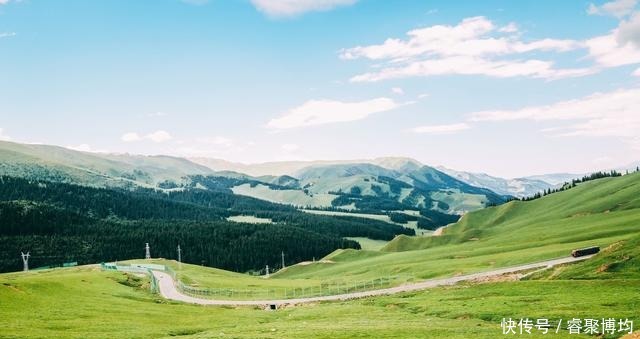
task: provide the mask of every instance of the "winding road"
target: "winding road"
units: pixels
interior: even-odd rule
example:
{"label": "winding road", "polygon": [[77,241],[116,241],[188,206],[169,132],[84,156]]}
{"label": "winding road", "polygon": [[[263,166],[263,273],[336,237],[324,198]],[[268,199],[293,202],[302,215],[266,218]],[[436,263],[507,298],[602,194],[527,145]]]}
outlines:
{"label": "winding road", "polygon": [[378,296],[421,290],[434,287],[455,284],[459,282],[485,278],[532,269],[548,267],[585,260],[593,256],[592,255],[575,258],[569,257],[521,265],[477,273],[437,279],[431,279],[420,282],[388,288],[343,294],[292,299],[266,300],[220,300],[196,298],[180,293],[177,289],[174,281],[170,275],[161,271],[152,271],[153,275],[157,278],[160,293],[164,298],[172,300],[195,304],[206,305],[217,305],[240,306],[246,305],[263,306],[274,305],[278,306],[287,305],[291,305],[324,301],[339,301]]}

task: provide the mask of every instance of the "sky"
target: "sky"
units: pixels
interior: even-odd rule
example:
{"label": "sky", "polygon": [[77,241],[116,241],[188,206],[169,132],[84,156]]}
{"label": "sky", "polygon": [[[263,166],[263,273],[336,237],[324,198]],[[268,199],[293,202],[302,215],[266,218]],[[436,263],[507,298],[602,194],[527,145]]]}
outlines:
{"label": "sky", "polygon": [[0,139],[26,143],[53,144],[85,151],[208,157],[247,163],[293,160],[356,159],[403,155],[431,165],[508,177],[561,172],[581,173],[620,166],[640,159],[640,7],[638,0],[594,1],[490,1],[262,0],[0,0]]}

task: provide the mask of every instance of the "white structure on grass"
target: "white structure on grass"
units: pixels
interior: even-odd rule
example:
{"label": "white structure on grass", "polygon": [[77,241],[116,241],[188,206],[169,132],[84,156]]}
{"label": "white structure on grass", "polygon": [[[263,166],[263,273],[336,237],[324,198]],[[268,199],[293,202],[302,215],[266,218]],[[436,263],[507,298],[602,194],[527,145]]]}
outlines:
{"label": "white structure on grass", "polygon": [[23,261],[23,271],[28,271],[29,269],[28,264],[28,260],[30,256],[30,252],[25,253],[21,252],[21,256]]}

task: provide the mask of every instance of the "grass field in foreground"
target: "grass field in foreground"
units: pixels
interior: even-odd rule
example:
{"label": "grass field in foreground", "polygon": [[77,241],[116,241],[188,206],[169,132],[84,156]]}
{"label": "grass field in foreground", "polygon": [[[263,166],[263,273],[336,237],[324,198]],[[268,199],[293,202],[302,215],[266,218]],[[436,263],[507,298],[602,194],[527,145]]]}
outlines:
{"label": "grass field in foreground", "polygon": [[[178,336],[185,338],[245,337],[250,338],[351,338],[355,337],[398,338],[492,338],[502,337],[501,318],[547,318],[553,321],[575,318],[630,318],[637,325],[640,320],[637,311],[640,307],[640,274],[625,274],[637,264],[637,239],[597,256],[595,260],[566,266],[565,270],[572,270],[572,280],[557,280],[553,277],[537,280],[473,284],[468,283],[416,292],[347,302],[323,303],[285,308],[274,312],[255,308],[206,307],[168,302],[149,292],[147,279],[116,272],[102,272],[96,266],[0,275],[0,338],[166,338]],[[626,257],[633,264],[623,270],[599,270],[601,264],[613,264]],[[559,334],[547,334],[544,338],[593,338],[585,335],[570,335],[565,329]]]}

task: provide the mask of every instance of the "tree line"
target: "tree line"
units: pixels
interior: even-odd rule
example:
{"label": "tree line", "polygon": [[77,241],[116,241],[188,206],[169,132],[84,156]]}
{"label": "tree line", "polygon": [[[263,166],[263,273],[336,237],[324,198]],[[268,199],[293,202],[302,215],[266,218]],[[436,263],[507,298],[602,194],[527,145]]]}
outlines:
{"label": "tree line", "polygon": [[[19,255],[20,251],[31,251],[34,265],[58,264],[65,260],[89,263],[142,257],[144,243],[148,241],[155,250],[153,256],[175,258],[175,249],[178,244],[185,250],[184,261],[238,271],[258,270],[267,264],[271,266],[279,263],[281,250],[285,252],[288,263],[319,258],[338,248],[359,248],[359,244],[343,237],[365,237],[388,240],[399,234],[414,235],[413,230],[389,223],[353,217],[334,217],[303,213],[290,206],[272,203],[253,198],[236,195],[225,189],[214,190],[187,188],[171,191],[138,188],[133,190],[100,188],[0,176],[0,271],[16,270],[21,266]],[[250,215],[272,219],[275,224],[259,225],[230,222],[225,219],[234,215]]]}
{"label": "tree line", "polygon": [[[589,174],[584,176],[580,178],[572,179],[571,182],[566,182],[561,186],[557,188],[550,188],[546,189],[541,192],[538,192],[531,196],[525,197],[520,198],[519,200],[524,201],[530,201],[535,200],[548,195],[559,192],[565,191],[572,188],[577,186],[577,184],[586,182],[598,179],[610,177],[618,177],[622,175],[621,173],[615,170],[612,170],[608,172],[604,171],[600,171]],[[638,167],[635,171],[639,171]]]}

